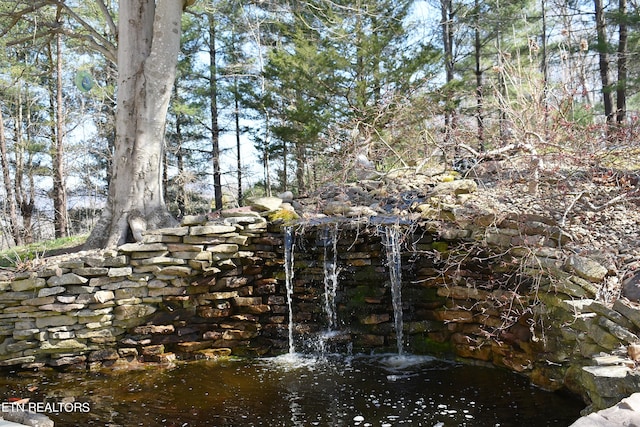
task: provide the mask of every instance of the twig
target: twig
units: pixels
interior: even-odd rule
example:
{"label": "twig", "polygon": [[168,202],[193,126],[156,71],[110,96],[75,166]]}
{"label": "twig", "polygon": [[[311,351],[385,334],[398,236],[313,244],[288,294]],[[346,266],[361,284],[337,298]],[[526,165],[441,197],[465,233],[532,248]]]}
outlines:
{"label": "twig", "polygon": [[568,214],[573,208],[575,205],[582,197],[585,193],[584,191],[581,191],[570,204],[565,211],[560,222],[560,227],[564,227],[566,223],[566,219]]}
{"label": "twig", "polygon": [[374,128],[375,133],[383,144],[397,157],[404,167],[409,167],[406,163],[395,149],[388,144],[380,134],[377,129]]}
{"label": "twig", "polygon": [[[595,211],[600,211],[627,199],[628,193],[624,193],[615,197],[602,205],[597,206],[590,202],[586,200],[586,204],[589,209]],[[636,200],[640,199],[640,197],[633,197],[629,199],[629,201]]]}

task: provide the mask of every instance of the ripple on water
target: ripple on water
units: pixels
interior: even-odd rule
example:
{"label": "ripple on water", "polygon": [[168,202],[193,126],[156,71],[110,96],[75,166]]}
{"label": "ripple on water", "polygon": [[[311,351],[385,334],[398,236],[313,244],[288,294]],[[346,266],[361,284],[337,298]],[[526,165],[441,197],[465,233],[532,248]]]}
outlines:
{"label": "ripple on water", "polygon": [[139,420],[146,426],[213,426],[260,425],[297,426],[320,425],[397,426],[406,424],[431,426],[514,425],[521,426],[568,425],[579,417],[579,411],[585,406],[576,400],[563,399],[553,394],[531,387],[525,379],[500,370],[462,365],[428,357],[407,355],[387,355],[342,357],[335,355],[323,358],[299,354],[287,354],[274,358],[253,360],[237,359],[198,362],[179,366],[175,369],[106,374],[90,373],[66,375],[53,373],[25,376],[0,376],[0,393],[7,397],[31,397],[33,401],[52,400],[73,397],[78,401],[90,401],[90,414],[55,414],[51,417],[57,425],[131,425],[130,420]]}

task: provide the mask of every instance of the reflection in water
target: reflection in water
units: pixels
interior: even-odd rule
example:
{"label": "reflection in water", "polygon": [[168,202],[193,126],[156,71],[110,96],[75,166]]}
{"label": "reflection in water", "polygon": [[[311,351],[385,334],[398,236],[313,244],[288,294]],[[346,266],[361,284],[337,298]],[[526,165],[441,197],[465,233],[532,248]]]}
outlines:
{"label": "reflection in water", "polygon": [[286,396],[285,400],[289,402],[289,408],[291,416],[291,420],[292,426],[304,426],[304,421],[301,421],[305,418],[302,415],[302,410],[301,405],[296,401],[301,398],[296,391],[291,391]]}
{"label": "reflection in water", "polygon": [[412,425],[435,426],[567,426],[577,419],[584,405],[576,399],[542,391],[529,385],[526,379],[501,370],[456,364],[427,357],[394,355],[314,358],[298,355],[286,355],[274,359],[202,361],[179,365],[172,369],[155,368],[136,372],[86,373],[15,373],[0,379],[0,395],[5,402],[12,397],[30,398],[34,401],[60,402],[65,401],[89,402],[91,409],[88,413],[48,414],[58,426],[353,426]]}

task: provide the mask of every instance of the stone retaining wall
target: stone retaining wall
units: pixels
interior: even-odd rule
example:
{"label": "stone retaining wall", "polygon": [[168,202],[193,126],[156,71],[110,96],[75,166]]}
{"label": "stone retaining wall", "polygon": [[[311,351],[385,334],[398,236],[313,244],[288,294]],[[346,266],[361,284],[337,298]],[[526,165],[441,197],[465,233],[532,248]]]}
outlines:
{"label": "stone retaining wall", "polygon": [[[567,388],[584,396],[594,410],[607,407],[639,389],[634,360],[626,354],[639,343],[640,315],[637,305],[621,298],[608,305],[597,299],[612,273],[595,261],[561,250],[565,235],[550,220],[530,215],[509,215],[505,219],[479,218],[466,224],[432,221],[400,224],[392,219],[331,221],[295,226],[293,305],[296,347],[307,349],[329,325],[325,305],[325,260],[334,253],[326,231],[338,226],[337,249],[336,331],[323,343],[343,351],[394,351],[396,344],[388,263],[382,237],[389,226],[401,229],[403,341],[406,351],[458,357],[492,363],[529,376],[534,383],[549,389]],[[99,256],[82,256],[39,271],[20,273],[0,284],[0,366],[26,368],[76,366],[116,366],[138,361],[167,363],[177,358],[205,358],[228,354],[271,355],[288,351],[288,309],[284,269],[284,242],[281,224],[269,222],[257,212],[225,212],[222,218],[210,222],[206,217],[187,217],[179,227],[148,232],[141,243],[131,243]]]}
{"label": "stone retaining wall", "polygon": [[249,340],[269,335],[268,331],[281,329],[286,303],[281,296],[275,298],[277,281],[273,272],[281,270],[282,259],[274,251],[282,244],[281,234],[268,232],[266,221],[257,214],[244,213],[242,217],[230,217],[215,223],[206,223],[206,218],[189,218],[179,227],[146,234],[144,243],[131,243],[100,256],[87,256],[59,263],[55,268],[17,274],[12,281],[0,283],[4,292],[0,293],[0,334],[4,335],[0,349],[0,367],[17,365],[26,367],[74,365],[80,363],[113,363],[140,358],[145,361],[171,361],[177,353],[198,354],[228,353],[234,348],[253,349],[259,353],[284,344],[271,339],[264,351]]}

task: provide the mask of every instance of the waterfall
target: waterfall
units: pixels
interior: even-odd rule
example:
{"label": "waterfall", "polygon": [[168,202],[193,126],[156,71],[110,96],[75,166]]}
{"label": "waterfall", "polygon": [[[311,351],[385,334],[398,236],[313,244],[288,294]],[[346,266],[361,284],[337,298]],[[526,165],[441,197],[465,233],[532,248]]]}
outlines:
{"label": "waterfall", "polygon": [[284,256],[285,278],[289,320],[288,327],[289,354],[295,354],[295,348],[293,336],[294,321],[293,320],[293,297],[294,257],[294,234],[293,227],[287,225],[284,229]]}
{"label": "waterfall", "polygon": [[323,244],[324,242],[324,292],[325,312],[327,316],[328,331],[332,331],[337,325],[337,317],[335,301],[338,283],[338,263],[337,244],[338,224],[331,226],[324,229]]}
{"label": "waterfall", "polygon": [[394,313],[394,325],[396,333],[396,338],[397,350],[399,355],[403,355],[403,325],[402,302],[401,290],[402,282],[400,240],[400,233],[398,227],[391,227],[389,226],[384,228],[383,239],[383,243],[386,249],[387,265],[389,271],[391,286],[392,302]]}

